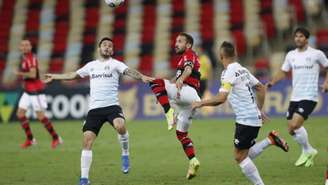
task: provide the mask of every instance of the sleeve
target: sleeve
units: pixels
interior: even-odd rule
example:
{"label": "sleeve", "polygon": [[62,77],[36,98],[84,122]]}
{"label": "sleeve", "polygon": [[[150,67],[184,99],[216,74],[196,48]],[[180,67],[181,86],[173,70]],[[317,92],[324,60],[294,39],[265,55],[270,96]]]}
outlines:
{"label": "sleeve", "polygon": [[230,91],[232,88],[235,81],[235,76],[232,70],[228,70],[228,68],[224,73],[221,78],[221,85],[219,91],[220,92],[230,92]]}
{"label": "sleeve", "polygon": [[89,65],[90,67],[89,63],[85,65],[81,68],[76,71],[77,74],[82,78],[89,76]]}
{"label": "sleeve", "polygon": [[117,70],[120,74],[124,74],[123,73],[128,67],[125,63],[118,61],[117,62]]}
{"label": "sleeve", "polygon": [[291,63],[290,65],[288,54],[287,54],[285,58],[284,62],[281,68],[281,70],[285,72],[289,72],[291,69]]}
{"label": "sleeve", "polygon": [[253,75],[248,71],[249,75],[249,78],[251,86],[255,86],[256,85],[261,82]]}
{"label": "sleeve", "polygon": [[324,53],[323,52],[319,50],[318,55],[318,60],[319,64],[323,66],[325,68],[327,68],[328,66],[328,60]]}
{"label": "sleeve", "polygon": [[189,66],[193,68],[195,60],[196,57],[195,57],[193,53],[187,53],[183,58],[184,63],[184,67]]}

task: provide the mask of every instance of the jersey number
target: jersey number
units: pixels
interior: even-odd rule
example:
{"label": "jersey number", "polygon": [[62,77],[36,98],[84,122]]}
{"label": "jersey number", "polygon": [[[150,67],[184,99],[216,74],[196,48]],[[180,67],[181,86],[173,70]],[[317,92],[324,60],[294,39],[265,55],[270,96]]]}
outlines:
{"label": "jersey number", "polygon": [[253,104],[255,100],[253,93],[249,84],[244,85],[247,87],[251,97],[252,101]]}

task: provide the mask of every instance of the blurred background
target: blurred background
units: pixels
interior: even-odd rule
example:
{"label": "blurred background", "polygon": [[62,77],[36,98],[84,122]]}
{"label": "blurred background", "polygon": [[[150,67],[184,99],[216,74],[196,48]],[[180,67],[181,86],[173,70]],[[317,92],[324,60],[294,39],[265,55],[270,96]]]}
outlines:
{"label": "blurred background", "polygon": [[[123,6],[112,8],[106,5],[103,0],[0,0],[0,103],[1,121],[6,122],[15,119],[14,112],[21,90],[20,80],[13,74],[13,70],[18,68],[20,61],[19,43],[23,37],[27,37],[31,40],[38,59],[41,74],[48,73],[59,73],[75,71],[89,61],[97,57],[97,44],[102,37],[107,36],[113,38],[115,49],[115,58],[123,61],[129,66],[149,75],[170,78],[174,76],[176,63],[173,48],[175,37],[180,32],[190,33],[195,39],[195,49],[203,59],[208,61],[208,71],[202,73],[208,78],[209,89],[205,93],[204,97],[211,97],[217,90],[219,74],[222,68],[216,57],[217,46],[224,40],[232,41],[236,44],[239,60],[244,65],[248,67],[258,78],[265,81],[280,68],[286,52],[294,48],[292,31],[299,26],[304,26],[311,31],[310,45],[323,51],[328,55],[328,0],[126,0]],[[88,79],[79,81],[54,83],[48,86],[47,90],[49,105],[48,117],[55,119],[82,119],[87,110]],[[160,109],[147,86],[134,82],[129,79],[124,79],[121,88],[121,102],[128,117],[132,119],[155,119],[162,118]],[[288,80],[276,88],[276,93],[269,94],[267,111],[274,115],[283,115],[287,108],[290,82]],[[214,117],[221,114],[231,116],[229,108],[223,107],[204,111],[204,115]],[[318,105],[317,113],[321,115],[328,115],[326,101],[323,96],[322,105]]]}

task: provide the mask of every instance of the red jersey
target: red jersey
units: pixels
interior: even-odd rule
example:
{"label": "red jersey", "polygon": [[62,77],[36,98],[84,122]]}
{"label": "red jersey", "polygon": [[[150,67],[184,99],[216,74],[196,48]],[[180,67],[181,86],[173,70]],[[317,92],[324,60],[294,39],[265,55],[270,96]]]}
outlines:
{"label": "red jersey", "polygon": [[44,85],[42,81],[40,79],[38,66],[38,62],[36,57],[33,53],[24,54],[21,62],[21,71],[24,72],[28,72],[32,69],[30,68],[36,68],[36,74],[37,72],[36,78],[24,78],[24,90],[29,93],[38,93],[44,90]]}
{"label": "red jersey", "polygon": [[199,59],[195,52],[193,50],[189,49],[187,49],[178,60],[177,71],[176,75],[176,79],[177,79],[181,76],[184,71],[184,68],[189,65],[189,66],[193,66],[192,72],[189,77],[187,77],[184,81],[184,83],[194,88],[198,91],[200,86],[200,64]]}

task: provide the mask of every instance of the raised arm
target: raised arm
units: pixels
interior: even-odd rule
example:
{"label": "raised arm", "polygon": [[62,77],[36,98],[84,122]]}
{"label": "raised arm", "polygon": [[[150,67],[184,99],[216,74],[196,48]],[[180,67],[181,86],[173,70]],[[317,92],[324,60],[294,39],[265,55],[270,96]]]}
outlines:
{"label": "raised arm", "polygon": [[143,81],[144,83],[148,83],[153,81],[156,78],[154,78],[144,75],[138,71],[134,69],[131,68],[127,68],[123,73],[123,74],[132,77],[130,78],[134,78],[134,79]]}
{"label": "raised arm", "polygon": [[44,82],[46,83],[49,83],[54,80],[71,80],[76,79],[80,77],[76,72],[68,72],[70,73],[56,74],[45,74],[45,78]]}

